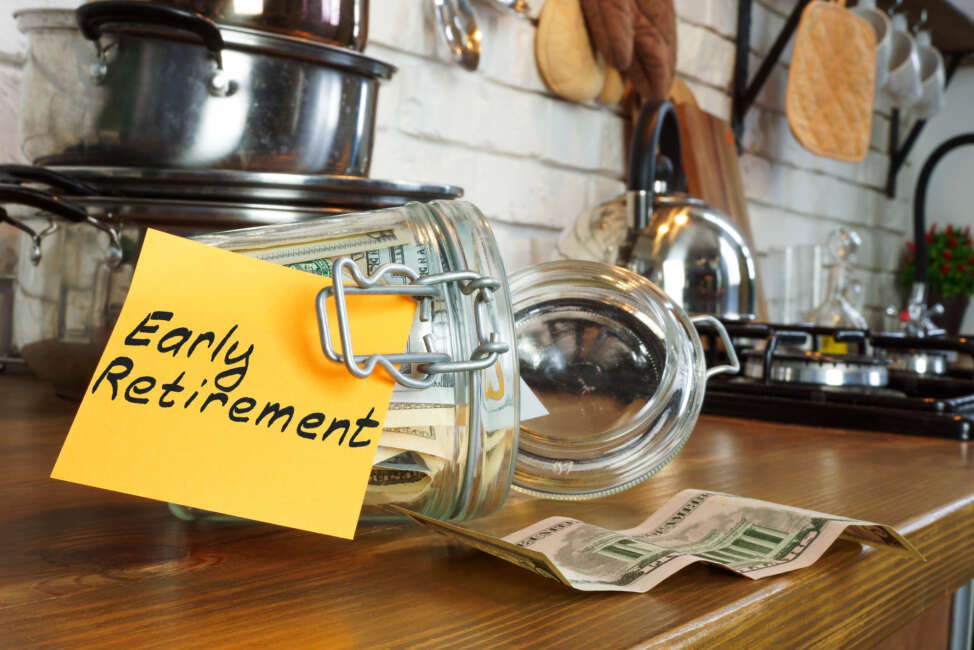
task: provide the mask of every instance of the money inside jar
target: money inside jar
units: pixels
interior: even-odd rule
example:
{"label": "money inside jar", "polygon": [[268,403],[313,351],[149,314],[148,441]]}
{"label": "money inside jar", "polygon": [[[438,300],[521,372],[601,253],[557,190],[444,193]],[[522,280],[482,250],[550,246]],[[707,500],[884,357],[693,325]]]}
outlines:
{"label": "money inside jar", "polygon": [[[424,389],[396,385],[378,445],[365,500],[364,515],[389,516],[382,506],[396,504],[440,518],[465,518],[503,503],[511,479],[518,424],[519,381],[513,352],[508,352],[491,367],[475,373],[448,372],[432,375],[433,383]],[[384,264],[403,264],[424,277],[452,271],[468,270],[501,279],[501,288],[486,310],[487,326],[496,331],[498,339],[513,341],[513,330],[501,261],[488,227],[474,207],[458,202],[427,207],[416,204],[388,210],[335,217],[312,222],[233,231],[199,237],[199,241],[331,279],[337,260],[348,257],[367,278],[373,276]],[[423,320],[419,309],[408,338],[407,352],[426,353],[428,340],[436,351],[448,353],[452,359],[467,359],[476,336],[475,303],[463,292],[464,286],[443,284],[441,296],[433,300],[430,318]],[[398,366],[405,377],[426,378],[423,366],[406,363]],[[409,278],[386,275],[383,283],[406,284]],[[314,305],[309,305],[309,317],[314,317]]]}

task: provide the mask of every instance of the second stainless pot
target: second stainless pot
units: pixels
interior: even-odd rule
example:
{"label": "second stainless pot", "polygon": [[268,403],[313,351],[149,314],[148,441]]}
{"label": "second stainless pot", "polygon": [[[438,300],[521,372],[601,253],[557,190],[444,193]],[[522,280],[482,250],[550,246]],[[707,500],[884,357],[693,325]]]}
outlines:
{"label": "second stainless pot", "polygon": [[395,68],[349,50],[242,28],[219,26],[200,16],[171,7],[144,3],[107,1],[84,5],[76,11],[32,10],[16,13],[19,28],[30,37],[24,74],[20,131],[23,152],[36,164],[111,166],[166,167],[366,176],[370,163],[379,80],[390,78]]}
{"label": "second stainless pot", "polygon": [[369,7],[369,0],[260,0],[245,2],[238,0],[159,0],[163,3],[196,12],[222,24],[265,30],[315,40],[360,51],[364,50],[367,40]]}

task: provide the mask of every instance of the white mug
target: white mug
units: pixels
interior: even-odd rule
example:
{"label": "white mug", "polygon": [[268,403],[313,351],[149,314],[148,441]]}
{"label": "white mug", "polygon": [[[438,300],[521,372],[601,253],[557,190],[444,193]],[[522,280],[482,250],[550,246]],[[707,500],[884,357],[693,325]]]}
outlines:
{"label": "white mug", "polygon": [[930,33],[925,31],[917,34],[916,39],[921,65],[922,95],[919,101],[915,103],[912,109],[915,116],[920,119],[930,119],[941,109],[944,103],[945,81],[945,73],[943,59],[939,51],[932,46]]}
{"label": "white mug", "polygon": [[892,17],[892,46],[887,84],[884,89],[887,96],[895,107],[903,109],[910,107],[922,97],[922,85],[920,75],[920,60],[916,45],[907,28],[906,17],[902,14],[898,14]]}
{"label": "white mug", "polygon": [[876,89],[883,88],[888,78],[892,44],[892,24],[886,13],[876,7],[876,0],[860,0],[852,11],[870,23],[876,34]]}

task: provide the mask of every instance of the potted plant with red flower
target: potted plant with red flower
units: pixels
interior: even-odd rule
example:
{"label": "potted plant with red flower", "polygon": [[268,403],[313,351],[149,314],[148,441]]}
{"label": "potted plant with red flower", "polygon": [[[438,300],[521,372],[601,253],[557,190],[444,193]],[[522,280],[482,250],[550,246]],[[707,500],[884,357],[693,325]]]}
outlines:
{"label": "potted plant with red flower", "polygon": [[[929,260],[927,275],[928,292],[927,305],[940,304],[944,307],[945,313],[933,320],[953,336],[958,334],[971,295],[974,295],[974,247],[969,226],[961,230],[948,225],[940,231],[934,223],[926,233],[926,238]],[[907,242],[907,248],[897,280],[898,285],[907,290],[913,285],[915,274],[915,243]]]}

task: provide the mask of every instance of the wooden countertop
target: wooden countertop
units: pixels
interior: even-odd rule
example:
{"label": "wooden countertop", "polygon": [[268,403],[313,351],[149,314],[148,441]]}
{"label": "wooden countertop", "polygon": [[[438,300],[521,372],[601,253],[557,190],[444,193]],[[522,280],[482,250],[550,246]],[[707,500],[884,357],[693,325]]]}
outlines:
{"label": "wooden countertop", "polygon": [[0,636],[8,646],[223,646],[228,645],[357,647],[486,645],[667,646],[681,645],[733,647],[825,645],[838,647],[871,646],[974,577],[974,444],[914,437],[790,426],[724,418],[702,418],[684,451],[656,477],[625,493],[594,502],[568,504],[514,497],[500,512],[474,524],[501,536],[550,514],[566,514],[609,527],[634,526],[681,489],[691,487],[724,491],[897,526],[927,557],[925,564],[840,541],[812,568],[756,582],[702,564],[689,567],[647,594],[579,593],[407,523],[362,525],[354,542],[256,523],[186,523],[173,518],[161,503],[48,479],[75,406],[55,397],[45,385],[25,376],[0,375],[0,504]]}

